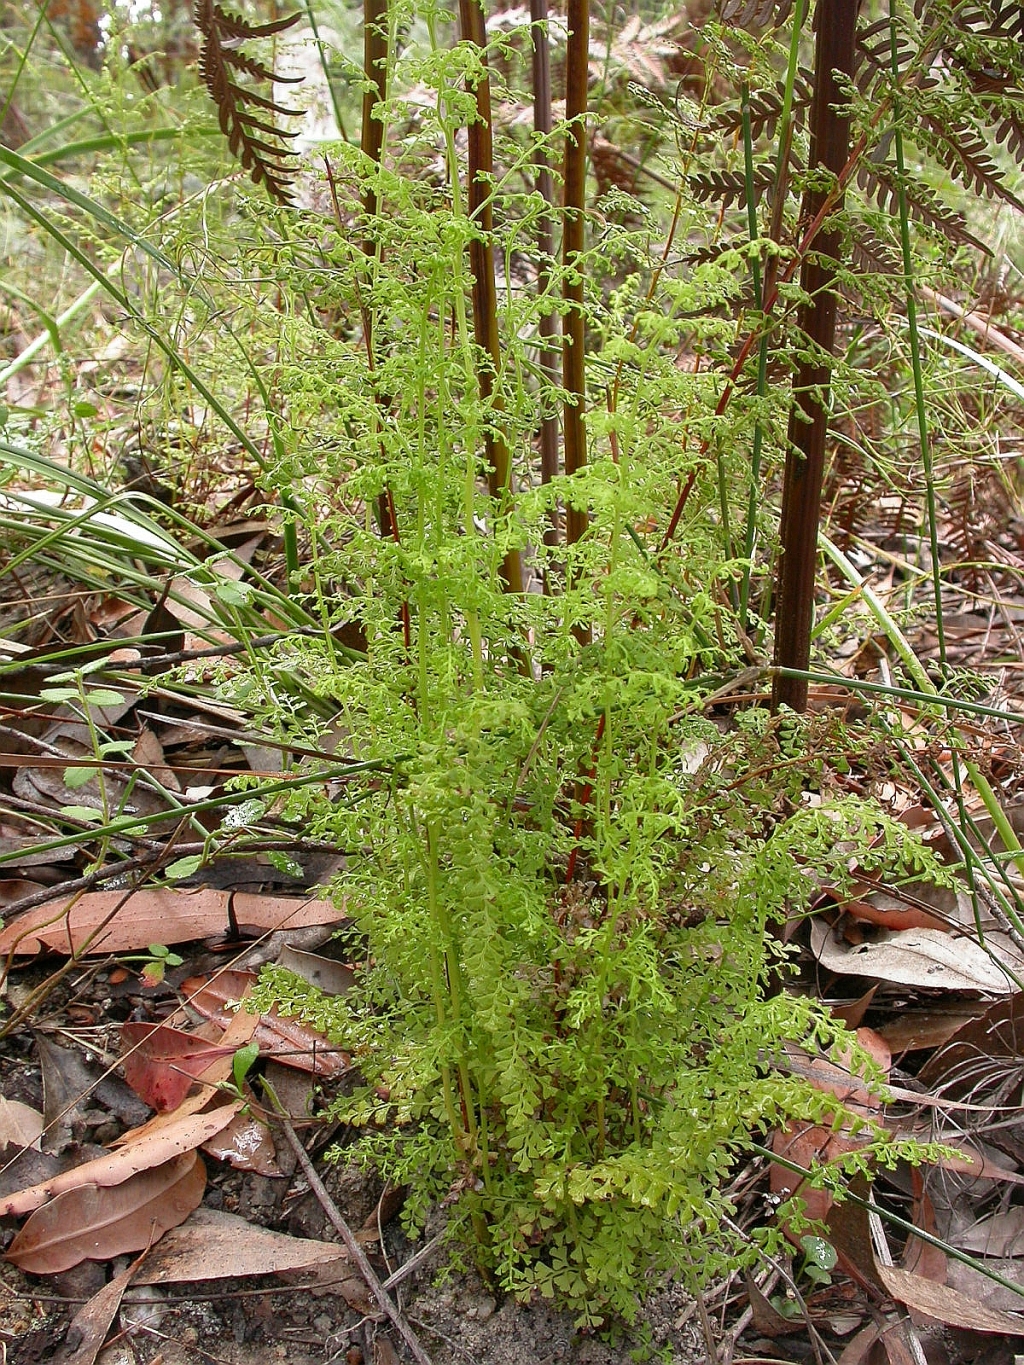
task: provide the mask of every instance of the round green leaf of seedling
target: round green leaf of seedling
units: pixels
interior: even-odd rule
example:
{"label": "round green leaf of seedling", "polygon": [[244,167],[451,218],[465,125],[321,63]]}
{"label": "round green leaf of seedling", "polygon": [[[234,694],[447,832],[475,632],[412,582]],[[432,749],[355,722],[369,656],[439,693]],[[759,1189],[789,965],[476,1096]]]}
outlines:
{"label": "round green leaf of seedling", "polygon": [[202,864],[203,858],[198,855],[193,855],[173,861],[165,869],[165,876],[170,880],[178,880],[186,878],[194,874]]}
{"label": "round green leaf of seedling", "polygon": [[232,1069],[233,1079],[237,1088],[241,1090],[249,1071],[259,1057],[259,1045],[255,1042],[250,1042],[236,1051],[233,1058]]}
{"label": "round green leaf of seedling", "polygon": [[823,1238],[815,1235],[808,1235],[801,1238],[801,1245],[807,1261],[807,1268],[813,1267],[828,1272],[834,1269],[837,1263],[837,1253],[833,1245]]}

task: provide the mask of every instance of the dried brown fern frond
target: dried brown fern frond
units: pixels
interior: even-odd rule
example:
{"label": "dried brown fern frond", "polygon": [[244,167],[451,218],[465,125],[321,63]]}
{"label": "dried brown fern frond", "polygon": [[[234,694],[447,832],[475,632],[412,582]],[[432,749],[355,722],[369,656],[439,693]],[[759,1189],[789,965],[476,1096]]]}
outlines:
{"label": "dried brown fern frond", "polygon": [[287,141],[298,135],[250,111],[256,109],[277,117],[299,117],[304,111],[285,106],[239,82],[241,74],[256,82],[297,83],[302,77],[285,77],[240,50],[241,42],[275,36],[293,25],[300,17],[298,13],[266,24],[254,24],[223,9],[215,0],[196,0],[193,19],[203,38],[199,64],[200,75],[218,109],[219,123],[231,150],[258,185],[262,183],[277,203],[291,203],[290,179],[296,167]]}
{"label": "dried brown fern frond", "polygon": [[[742,206],[746,203],[746,181],[743,171],[712,170],[707,172],[698,172],[687,177],[687,183],[695,199],[700,202],[717,200],[726,205],[736,203]],[[769,171],[759,171],[754,174],[753,183],[755,202],[759,201],[774,183],[774,177]]]}
{"label": "dried brown fern frond", "polygon": [[788,18],[791,8],[791,0],[720,0],[719,13],[723,22],[744,29],[761,29],[781,26]]}
{"label": "dried brown fern frond", "polygon": [[[751,136],[755,139],[765,136],[772,137],[783,108],[783,91],[777,87],[751,91],[749,99],[749,115]],[[713,134],[740,134],[743,124],[743,110],[738,104],[720,109],[707,124],[707,130]],[[796,76],[791,109],[800,121],[811,102],[813,74],[803,67]]]}

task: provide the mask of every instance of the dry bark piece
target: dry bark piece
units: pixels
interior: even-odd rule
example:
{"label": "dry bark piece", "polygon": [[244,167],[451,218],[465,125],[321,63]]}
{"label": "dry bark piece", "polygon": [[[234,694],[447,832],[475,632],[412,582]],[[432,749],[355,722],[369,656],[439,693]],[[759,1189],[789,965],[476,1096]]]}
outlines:
{"label": "dry bark piece", "polygon": [[83,1183],[56,1196],[32,1214],[9,1248],[6,1257],[24,1271],[33,1274],[53,1274],[76,1265],[83,1260],[105,1260],[127,1252],[145,1249],[168,1229],[182,1223],[201,1201],[206,1183],[205,1167],[195,1151],[190,1151],[163,1164],[140,1172],[114,1187]]}
{"label": "dry bark piece", "polygon": [[21,1216],[39,1208],[48,1199],[83,1186],[113,1187],[122,1184],[134,1176],[167,1163],[176,1157],[189,1153],[225,1127],[242,1106],[237,1100],[212,1112],[163,1123],[160,1130],[148,1134],[110,1154],[58,1175],[43,1183],[18,1191],[0,1201],[0,1216]]}
{"label": "dry bark piece", "polygon": [[138,950],[156,942],[166,945],[225,935],[238,926],[257,932],[335,923],[344,918],[344,912],[330,902],[314,898],[258,895],[212,888],[144,887],[130,894],[123,891],[88,892],[72,900],[59,896],[13,920],[0,934],[0,954],[35,955],[43,951],[71,955],[95,935],[88,948],[88,953],[115,953]]}

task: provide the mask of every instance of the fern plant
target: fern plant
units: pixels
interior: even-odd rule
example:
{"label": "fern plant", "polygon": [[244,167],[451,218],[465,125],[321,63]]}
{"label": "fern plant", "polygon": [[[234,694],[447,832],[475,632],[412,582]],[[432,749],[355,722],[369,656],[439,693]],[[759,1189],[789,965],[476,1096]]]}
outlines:
{"label": "fern plant", "polygon": [[[336,885],[358,934],[359,986],[343,999],[326,999],[271,971],[264,996],[313,1018],[357,1057],[363,1083],[331,1108],[360,1133],[359,1151],[393,1181],[411,1186],[406,1216],[415,1224],[441,1202],[498,1285],[521,1295],[558,1295],[585,1325],[632,1315],[663,1272],[699,1281],[760,1252],[731,1235],[727,1178],[749,1139],[787,1118],[823,1116],[833,1103],[772,1068],[788,1043],[830,1048],[842,1031],[812,1004],[768,989],[786,962],[770,926],[808,901],[819,875],[843,881],[848,848],[887,820],[842,796],[798,733],[783,739],[762,715],[724,736],[703,714],[703,698],[742,658],[729,596],[737,574],[715,517],[717,484],[697,450],[679,441],[678,413],[692,413],[699,432],[738,444],[765,410],[738,403],[713,419],[717,379],[676,363],[681,318],[712,348],[725,348],[730,328],[719,316],[739,291],[735,261],[708,260],[682,277],[663,271],[652,290],[647,235],[618,226],[549,267],[548,295],[514,289],[510,262],[546,206],[516,190],[514,170],[530,163],[512,136],[494,138],[493,164],[507,167],[499,187],[478,144],[458,155],[463,124],[482,115],[480,37],[451,51],[436,41],[390,65],[386,99],[373,105],[384,136],[401,126],[403,168],[443,155],[446,190],[347,146],[331,149],[332,175],[354,214],[372,201],[356,232],[316,225],[323,295],[342,324],[328,338],[297,314],[291,325],[292,360],[275,359],[275,379],[288,398],[287,457],[268,473],[272,482],[301,478],[321,513],[313,586],[326,634],[283,642],[277,663],[338,709],[345,747],[362,761],[386,760],[396,775],[342,811],[304,786],[286,812],[316,837],[358,852]],[[530,349],[567,276],[572,278],[569,348],[588,335],[615,400],[587,410],[587,461],[545,482],[533,477],[536,415],[562,399]],[[545,540],[555,500],[584,513],[564,547]],[[527,561],[556,592],[510,592],[510,556]],[[479,287],[481,240],[505,255],[491,302]],[[356,616],[366,657],[339,657],[332,627]],[[278,262],[289,291],[307,288],[303,249],[283,247]],[[906,871],[926,855],[895,843],[891,866]],[[494,484],[497,437],[510,464],[505,490]],[[484,174],[489,217],[463,188]],[[405,91],[416,91],[419,139],[410,137]],[[674,521],[686,554],[669,556],[663,529]],[[822,785],[826,810],[811,810],[800,793]],[[385,494],[391,511],[386,534],[373,511]],[[855,1165],[888,1145],[873,1133]],[[366,363],[364,319],[372,318],[373,366]],[[483,310],[501,338],[473,324]]]}
{"label": "fern plant", "polygon": [[[804,709],[815,593],[817,546],[840,287],[851,288],[852,243],[858,243],[861,263],[903,277],[897,288],[907,312],[915,379],[918,436],[928,498],[935,599],[941,633],[940,573],[931,450],[919,371],[912,220],[949,247],[985,248],[953,201],[929,182],[929,168],[937,168],[970,195],[992,198],[1024,211],[1012,179],[1024,166],[1020,89],[1024,74],[1020,8],[993,0],[963,6],[928,0],[879,7],[819,0],[813,11],[817,43],[813,70],[802,78],[794,60],[800,28],[809,18],[807,4],[743,5],[729,1],[721,7],[721,19],[732,26],[793,24],[787,75],[714,118],[715,133],[730,131],[747,140],[748,160],[744,172],[703,170],[695,181],[698,194],[746,203],[751,238],[783,244],[784,202],[790,186],[805,182],[792,240],[795,251],[782,278],[800,274],[793,398],[787,435],[780,535],[781,555],[776,611],[774,704]],[[749,145],[762,132],[779,138],[773,175],[756,176]],[[757,225],[757,204],[770,192],[773,201],[767,234]],[[768,289],[758,303],[769,316],[778,311],[779,295]],[[765,388],[765,367],[761,365],[757,386]],[[858,187],[865,197],[857,202],[849,192]],[[889,308],[892,288],[882,292]]]}

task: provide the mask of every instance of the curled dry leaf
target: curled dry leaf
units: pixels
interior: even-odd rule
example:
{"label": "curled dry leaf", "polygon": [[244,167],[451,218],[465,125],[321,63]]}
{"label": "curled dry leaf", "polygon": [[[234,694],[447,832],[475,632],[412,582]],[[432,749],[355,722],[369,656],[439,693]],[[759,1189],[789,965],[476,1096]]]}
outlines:
{"label": "curled dry leaf", "polygon": [[0,1200],[0,1216],[20,1216],[38,1209],[48,1199],[82,1186],[98,1186],[105,1188],[120,1185],[135,1175],[166,1163],[176,1157],[191,1152],[226,1126],[240,1109],[242,1102],[236,1101],[222,1106],[210,1113],[189,1116],[173,1122],[164,1122],[159,1130],[148,1134],[110,1154],[58,1175],[43,1183],[26,1188]]}
{"label": "curled dry leaf", "polygon": [[1024,1317],[989,1308],[977,1300],[947,1285],[939,1285],[921,1276],[893,1267],[877,1264],[876,1268],[878,1276],[894,1299],[912,1309],[947,1325],[972,1331],[1024,1336]]}
{"label": "curled dry leaf", "polygon": [[[254,1036],[262,1054],[274,1058],[282,1064],[328,1078],[342,1076],[350,1070],[350,1056],[332,1045],[324,1035],[297,1020],[281,1017],[275,1009],[260,1017]],[[237,1007],[257,979],[254,973],[227,969],[207,978],[190,978],[180,985],[190,1006],[205,1018],[225,1028],[236,1015]]]}
{"label": "curled dry leaf", "polygon": [[143,1171],[112,1187],[84,1183],[65,1191],[34,1212],[7,1251],[7,1258],[30,1274],[52,1274],[69,1268],[86,1259],[101,1260],[146,1248],[167,1230],[180,1224],[200,1204],[206,1183],[205,1166],[193,1150],[160,1165]]}

